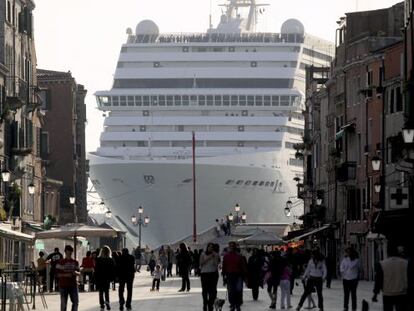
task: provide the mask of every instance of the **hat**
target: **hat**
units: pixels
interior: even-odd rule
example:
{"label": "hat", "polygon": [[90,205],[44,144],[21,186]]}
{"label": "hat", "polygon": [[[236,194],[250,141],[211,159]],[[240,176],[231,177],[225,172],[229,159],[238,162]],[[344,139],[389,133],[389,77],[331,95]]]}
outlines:
{"label": "hat", "polygon": [[72,246],[70,245],[66,245],[64,251],[67,252],[65,251],[69,251],[73,252],[74,250]]}

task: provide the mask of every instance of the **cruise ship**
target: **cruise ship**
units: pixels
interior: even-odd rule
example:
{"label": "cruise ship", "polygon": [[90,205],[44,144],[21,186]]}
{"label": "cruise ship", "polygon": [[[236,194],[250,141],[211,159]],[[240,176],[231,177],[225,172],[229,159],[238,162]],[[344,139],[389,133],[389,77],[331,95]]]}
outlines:
{"label": "cruise ship", "polygon": [[[106,116],[98,150],[89,155],[91,180],[96,190],[118,222],[136,239],[138,228],[131,223],[131,215],[137,215],[138,206],[142,206],[151,220],[143,235],[143,245],[157,246],[174,242],[191,235],[193,228],[193,146],[195,146],[197,233],[214,226],[215,221],[234,211],[234,206],[238,204],[247,217],[247,222],[260,223],[291,223],[295,220],[284,213],[285,202],[297,193],[295,177],[303,177],[302,160],[295,158],[294,144],[302,142],[304,122],[302,113],[305,100],[305,69],[307,65],[330,66],[334,47],[331,42],[307,34],[301,22],[293,18],[284,22],[279,33],[256,32],[257,21],[266,8],[254,0],[230,0],[225,3],[220,22],[216,28],[211,27],[204,33],[161,33],[155,22],[148,20],[140,21],[134,30],[127,28],[127,42],[122,45],[111,90],[96,92],[98,108]],[[299,206],[293,215],[302,213]]]}

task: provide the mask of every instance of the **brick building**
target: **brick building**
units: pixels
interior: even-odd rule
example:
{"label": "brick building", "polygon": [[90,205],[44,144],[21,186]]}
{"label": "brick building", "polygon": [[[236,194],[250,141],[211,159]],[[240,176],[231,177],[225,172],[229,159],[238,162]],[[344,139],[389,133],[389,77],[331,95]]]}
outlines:
{"label": "brick building", "polygon": [[[42,156],[45,161],[46,177],[64,182],[60,188],[60,207],[57,217],[60,224],[76,221],[86,222],[87,214],[86,206],[87,176],[87,165],[85,157],[85,133],[86,111],[84,100],[87,92],[82,85],[77,84],[70,72],[62,72],[38,69],[38,76],[39,86],[42,91],[43,104],[42,108],[45,114],[42,132]],[[69,196],[76,196],[75,205],[70,205]]]}

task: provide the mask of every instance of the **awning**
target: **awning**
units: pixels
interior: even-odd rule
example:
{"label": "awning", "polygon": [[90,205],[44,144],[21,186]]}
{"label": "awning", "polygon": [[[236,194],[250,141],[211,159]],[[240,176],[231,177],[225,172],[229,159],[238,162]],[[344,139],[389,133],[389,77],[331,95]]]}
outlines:
{"label": "awning", "polygon": [[336,133],[335,138],[337,140],[343,137],[343,136],[345,132],[346,131],[342,129]]}
{"label": "awning", "polygon": [[9,226],[2,224],[0,224],[0,236],[1,236],[15,240],[20,241],[35,243],[34,242],[35,237],[31,235],[23,233],[19,231],[12,230]]}
{"label": "awning", "polygon": [[330,224],[326,224],[321,227],[318,228],[310,231],[294,238],[290,240],[292,242],[299,241],[307,238],[308,237],[320,232],[328,229],[332,227],[331,226]]}

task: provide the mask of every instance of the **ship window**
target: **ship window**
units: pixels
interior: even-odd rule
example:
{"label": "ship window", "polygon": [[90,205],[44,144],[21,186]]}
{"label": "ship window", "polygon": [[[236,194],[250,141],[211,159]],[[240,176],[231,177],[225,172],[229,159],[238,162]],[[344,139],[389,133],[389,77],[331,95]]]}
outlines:
{"label": "ship window", "polygon": [[289,106],[290,102],[290,97],[288,96],[281,96],[280,101],[280,105],[283,106]]}
{"label": "ship window", "polygon": [[256,106],[262,106],[263,104],[263,97],[261,96],[256,96]]}
{"label": "ship window", "polygon": [[178,132],[183,132],[184,130],[184,125],[178,125],[177,128],[178,128]]}
{"label": "ship window", "polygon": [[270,106],[271,104],[271,97],[269,96],[264,96],[264,106]]}
{"label": "ship window", "polygon": [[165,106],[166,97],[162,95],[163,96],[159,96],[159,106]]}
{"label": "ship window", "polygon": [[243,184],[243,180],[239,180],[235,183],[238,185],[242,185]]}
{"label": "ship window", "polygon": [[239,141],[237,144],[238,147],[244,147],[245,143],[243,141]]}
{"label": "ship window", "polygon": [[239,132],[243,132],[245,129],[243,125],[239,125],[241,126],[238,126],[238,130]]}
{"label": "ship window", "polygon": [[223,95],[223,106],[229,106],[230,104],[230,96],[225,95],[224,97]]}
{"label": "ship window", "polygon": [[175,95],[174,98],[174,105],[177,106],[181,106],[181,96],[179,95]]}
{"label": "ship window", "polygon": [[270,182],[266,182],[265,185],[267,187],[271,186],[270,185]]}
{"label": "ship window", "polygon": [[200,95],[199,98],[199,105],[201,106],[205,106],[205,100],[206,100],[204,95]]}
{"label": "ship window", "polygon": [[140,147],[146,147],[146,141],[137,141],[137,146]]}
{"label": "ship window", "polygon": [[229,52],[235,52],[235,47],[229,47]]}
{"label": "ship window", "polygon": [[264,185],[264,181],[260,181],[259,186],[263,186]]}
{"label": "ship window", "polygon": [[243,110],[241,115],[244,116],[248,116],[248,111],[247,110]]}
{"label": "ship window", "polygon": [[120,96],[120,106],[126,106],[126,96]]}
{"label": "ship window", "polygon": [[152,96],[151,98],[151,102],[153,106],[157,106],[158,105],[158,101],[157,96]]}
{"label": "ship window", "polygon": [[143,116],[149,116],[149,111],[147,110],[143,110]]}
{"label": "ship window", "polygon": [[160,67],[160,62],[155,62],[154,61],[153,66],[156,68]]}
{"label": "ship window", "polygon": [[225,184],[228,185],[230,185],[234,183],[234,180],[227,180]]}
{"label": "ship window", "polygon": [[149,96],[143,96],[143,106],[149,106],[150,102],[150,100]]}
{"label": "ship window", "polygon": [[279,96],[272,96],[272,106],[279,106]]}
{"label": "ship window", "polygon": [[172,106],[173,104],[173,96],[167,96],[167,106]]}
{"label": "ship window", "polygon": [[251,184],[252,182],[249,180],[245,182],[246,187],[247,186]]}
{"label": "ship window", "polygon": [[141,125],[140,128],[140,132],[146,132],[146,126],[145,125]]}
{"label": "ship window", "polygon": [[183,95],[182,98],[182,105],[185,106],[189,106],[189,96],[187,95]]}
{"label": "ship window", "polygon": [[250,106],[254,106],[254,96],[248,96],[247,99],[247,105]]}
{"label": "ship window", "polygon": [[276,182],[271,182],[270,185],[270,187],[274,187],[275,183]]}
{"label": "ship window", "polygon": [[239,98],[239,105],[242,106],[246,106],[247,101],[247,97],[245,95],[241,95]]}
{"label": "ship window", "polygon": [[128,102],[128,106],[134,106],[134,96],[128,96],[127,98]]}
{"label": "ship window", "polygon": [[255,186],[258,184],[258,181],[254,181],[252,185]]}
{"label": "ship window", "polygon": [[217,95],[215,96],[214,97],[214,102],[215,106],[221,106],[222,104],[222,100],[221,96]]}
{"label": "ship window", "polygon": [[187,53],[185,52],[189,52],[189,48],[188,47],[184,47],[182,48],[183,52]]}
{"label": "ship window", "polygon": [[198,104],[197,101],[197,96],[195,95],[191,95],[190,98],[190,103],[193,107],[193,105],[197,105]]}
{"label": "ship window", "polygon": [[251,63],[251,67],[257,67],[257,62],[253,61]]}
{"label": "ship window", "polygon": [[113,106],[119,106],[119,97],[117,96],[113,96],[112,101]]}
{"label": "ship window", "polygon": [[209,96],[206,96],[207,101],[206,102],[207,106],[212,106],[213,104],[213,96],[211,95],[207,95]]}
{"label": "ship window", "polygon": [[140,96],[135,96],[135,102],[136,106],[142,106],[142,97]]}
{"label": "ship window", "polygon": [[231,96],[231,105],[233,106],[237,106],[238,104],[238,96]]}

